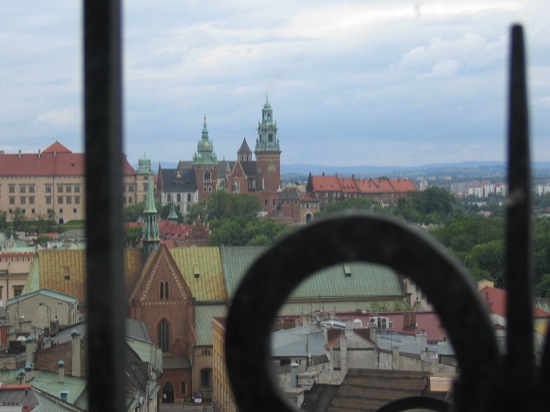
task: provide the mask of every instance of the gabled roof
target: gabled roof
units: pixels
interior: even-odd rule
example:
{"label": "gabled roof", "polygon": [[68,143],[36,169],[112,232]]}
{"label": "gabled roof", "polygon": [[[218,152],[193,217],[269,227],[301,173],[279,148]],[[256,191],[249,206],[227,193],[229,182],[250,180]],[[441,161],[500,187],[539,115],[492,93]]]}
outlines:
{"label": "gabled roof", "polygon": [[43,153],[72,153],[72,152],[58,141],[56,141],[53,143],[45,149],[44,148]]}
{"label": "gabled roof", "polygon": [[5,304],[10,305],[13,303],[24,301],[39,295],[41,296],[45,296],[61,301],[65,302],[69,304],[74,305],[78,304],[78,300],[74,297],[66,294],[47,289],[40,289],[35,291],[17,296],[9,299]]}
{"label": "gabled roof", "polygon": [[[136,282],[133,289],[129,295],[129,300],[136,300],[142,302],[147,302],[153,299],[158,299],[156,284],[152,286],[153,281],[155,277],[163,279],[167,276],[171,278],[176,287],[170,289],[170,299],[182,301],[185,304],[190,304],[194,295],[186,282],[181,282],[181,275],[170,251],[165,245],[161,244],[158,249],[154,250],[149,256],[146,263],[141,272],[139,277]],[[159,270],[159,267],[164,267],[168,269]]]}

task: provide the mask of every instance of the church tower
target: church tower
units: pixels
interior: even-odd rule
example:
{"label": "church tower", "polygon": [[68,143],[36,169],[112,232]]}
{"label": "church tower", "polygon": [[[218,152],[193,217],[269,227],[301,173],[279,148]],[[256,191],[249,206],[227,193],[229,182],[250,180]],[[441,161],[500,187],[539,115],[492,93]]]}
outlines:
{"label": "church tower", "polygon": [[257,165],[257,184],[258,190],[273,192],[277,191],[280,187],[281,182],[280,175],[280,155],[281,153],[279,141],[277,134],[278,129],[276,123],[273,119],[273,111],[267,97],[262,110],[262,119],[258,126],[258,138],[256,142],[255,153]]}
{"label": "church tower", "polygon": [[205,200],[211,192],[216,191],[217,175],[217,157],[214,151],[212,142],[209,137],[206,120],[206,115],[204,118],[202,135],[197,145],[197,151],[193,158],[192,165],[195,175],[198,193],[198,198],[199,202]]}
{"label": "church tower", "polygon": [[148,179],[147,194],[145,202],[144,215],[144,223],[142,229],[142,240],[144,252],[146,256],[149,256],[151,252],[155,250],[159,247],[160,239],[157,218],[158,213],[156,209],[154,197],[154,190],[152,176],[152,172],[149,171]]}

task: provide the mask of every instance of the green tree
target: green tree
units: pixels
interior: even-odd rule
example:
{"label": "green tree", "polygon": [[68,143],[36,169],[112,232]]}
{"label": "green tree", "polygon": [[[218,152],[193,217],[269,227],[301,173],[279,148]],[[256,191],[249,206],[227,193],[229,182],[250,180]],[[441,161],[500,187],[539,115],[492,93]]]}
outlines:
{"label": "green tree", "polygon": [[125,239],[126,245],[131,246],[135,246],[139,241],[142,235],[142,228],[140,227],[127,227],[125,231]]}
{"label": "green tree", "polygon": [[436,186],[434,186],[422,191],[414,192],[411,196],[412,207],[420,214],[422,222],[419,223],[438,223],[445,222],[450,216],[456,201],[454,195],[447,190]]}
{"label": "green tree", "polygon": [[193,223],[199,216],[204,221],[211,222],[222,219],[236,219],[242,222],[257,219],[260,209],[261,211],[257,196],[246,193],[231,194],[223,190],[218,190],[210,195],[204,202],[194,204],[189,207],[185,221],[189,224]]}
{"label": "green tree", "polygon": [[6,231],[8,227],[7,218],[7,212],[5,211],[0,211],[0,231]]}
{"label": "green tree", "polygon": [[481,280],[474,275],[482,273],[483,277],[495,281],[495,285],[498,287],[504,287],[504,273],[505,269],[504,256],[504,243],[503,239],[497,239],[486,243],[476,244],[469,253],[466,254],[464,261],[467,268],[473,273],[476,280]]}
{"label": "green tree", "polygon": [[384,209],[380,203],[366,198],[361,197],[355,198],[342,200],[325,205],[322,211],[317,213],[316,216],[317,219],[326,217],[347,210],[367,211],[371,212],[384,213]]}
{"label": "green tree", "polygon": [[430,231],[442,244],[446,246],[458,255],[471,251],[475,245],[485,243],[504,238],[504,220],[495,218],[489,218],[479,215],[469,217],[453,218],[444,226]]}
{"label": "green tree", "polygon": [[139,218],[143,216],[144,206],[145,208],[145,202],[140,202],[129,206],[124,209],[123,214],[123,220],[126,222],[135,222],[139,220]]}
{"label": "green tree", "polygon": [[26,223],[27,219],[21,208],[17,207],[14,211],[13,216],[12,222],[13,220],[13,230],[16,231],[24,231],[26,228]]}
{"label": "green tree", "polygon": [[540,281],[536,284],[535,289],[535,295],[539,297],[546,298],[550,298],[550,274],[544,274],[543,276],[542,274]]}

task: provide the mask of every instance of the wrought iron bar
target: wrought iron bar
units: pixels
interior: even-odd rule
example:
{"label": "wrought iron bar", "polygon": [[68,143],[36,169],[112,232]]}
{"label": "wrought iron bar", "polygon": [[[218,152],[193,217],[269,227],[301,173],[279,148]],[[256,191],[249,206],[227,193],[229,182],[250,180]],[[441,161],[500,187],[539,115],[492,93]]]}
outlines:
{"label": "wrought iron bar", "polygon": [[531,208],[530,162],[528,127],[527,96],[523,32],[522,27],[512,26],[511,37],[508,131],[508,172],[509,194],[507,202],[506,258],[507,310],[507,358],[508,370],[513,378],[525,383],[532,382],[534,378],[533,314],[532,291]]}
{"label": "wrought iron bar", "polygon": [[124,320],[125,288],[123,276],[122,177],[122,156],[121,29],[120,1],[116,0],[89,0],[83,2],[84,10],[84,90],[85,116],[86,228],[87,328],[89,382],[89,411],[124,411],[125,384],[124,379]]}

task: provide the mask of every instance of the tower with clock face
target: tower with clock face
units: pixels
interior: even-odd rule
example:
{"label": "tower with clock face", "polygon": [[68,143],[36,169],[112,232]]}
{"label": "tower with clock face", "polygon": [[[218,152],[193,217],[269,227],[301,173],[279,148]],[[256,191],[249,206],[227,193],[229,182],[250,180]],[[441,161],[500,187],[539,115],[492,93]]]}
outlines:
{"label": "tower with clock face", "polygon": [[258,137],[256,142],[255,151],[257,170],[257,188],[262,191],[273,192],[277,191],[281,187],[280,168],[280,157],[281,153],[279,140],[277,136],[277,125],[273,118],[273,110],[266,96],[266,101],[262,109],[262,119],[258,126]]}

